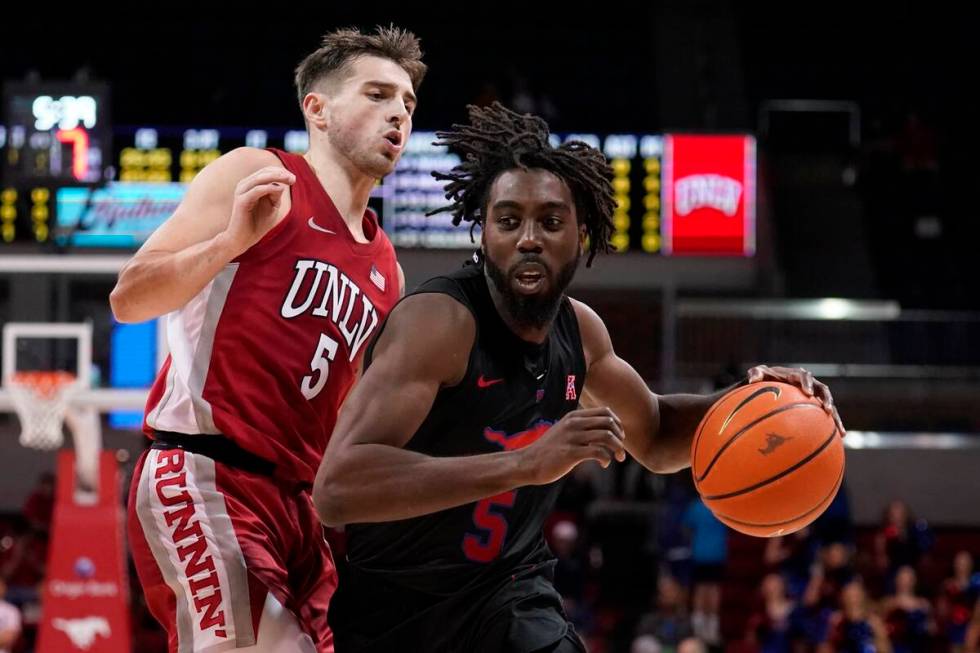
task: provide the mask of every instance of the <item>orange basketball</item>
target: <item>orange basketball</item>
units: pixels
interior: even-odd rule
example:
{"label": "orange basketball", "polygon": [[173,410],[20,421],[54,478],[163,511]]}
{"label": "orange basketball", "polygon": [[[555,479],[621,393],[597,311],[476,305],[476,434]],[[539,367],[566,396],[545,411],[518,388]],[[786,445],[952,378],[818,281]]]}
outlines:
{"label": "orange basketball", "polygon": [[696,487],[704,502],[719,520],[736,530],[753,536],[770,537],[789,534],[810,524],[828,507],[839,489],[844,473],[844,450],[841,436],[831,415],[824,410],[818,399],[806,396],[798,387],[778,382],[758,382],[733,390],[713,405],[700,423],[692,443],[692,472]]}

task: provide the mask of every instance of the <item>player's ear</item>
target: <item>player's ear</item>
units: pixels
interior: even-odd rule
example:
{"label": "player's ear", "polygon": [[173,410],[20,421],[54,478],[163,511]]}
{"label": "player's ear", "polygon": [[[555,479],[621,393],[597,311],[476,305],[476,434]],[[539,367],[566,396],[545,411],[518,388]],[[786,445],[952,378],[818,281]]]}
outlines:
{"label": "player's ear", "polygon": [[579,255],[584,254],[588,237],[586,226],[583,224],[579,224]]}
{"label": "player's ear", "polygon": [[328,109],[329,105],[328,98],[325,94],[313,91],[311,91],[303,98],[302,109],[307,125],[320,129],[326,129],[328,122]]}

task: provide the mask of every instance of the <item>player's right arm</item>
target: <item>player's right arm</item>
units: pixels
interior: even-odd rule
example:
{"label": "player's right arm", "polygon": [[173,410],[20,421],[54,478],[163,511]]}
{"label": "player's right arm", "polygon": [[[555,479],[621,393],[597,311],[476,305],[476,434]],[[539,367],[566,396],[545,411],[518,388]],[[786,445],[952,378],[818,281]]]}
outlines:
{"label": "player's right arm", "polygon": [[289,195],[286,191],[296,179],[271,152],[252,148],[240,148],[224,155],[204,168],[195,178],[174,214],[152,234],[132,259],[123,266],[109,299],[114,315],[119,322],[140,322],[178,309],[197,294],[231,261],[252,246],[289,211]]}
{"label": "player's right arm", "polygon": [[570,412],[533,444],[518,450],[458,457],[434,457],[404,448],[426,418],[440,389],[458,384],[464,378],[476,332],[475,319],[467,309],[443,293],[417,294],[402,301],[391,313],[373,351],[372,362],[343,405],[314,484],[313,499],[321,521],[328,525],[399,520],[427,514],[469,503],[525,485],[551,483],[585,460],[597,460],[605,467],[615,458],[623,461],[622,428],[606,408]]}

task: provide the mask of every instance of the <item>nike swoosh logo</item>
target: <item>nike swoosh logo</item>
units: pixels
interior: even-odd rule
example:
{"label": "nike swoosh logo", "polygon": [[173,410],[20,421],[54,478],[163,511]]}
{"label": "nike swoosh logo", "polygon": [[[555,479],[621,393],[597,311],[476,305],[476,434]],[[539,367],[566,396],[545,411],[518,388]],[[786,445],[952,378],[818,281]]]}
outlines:
{"label": "nike swoosh logo", "polygon": [[729,416],[728,416],[719,430],[719,435],[724,432],[729,424],[738,412],[748,404],[758,397],[770,393],[774,395],[774,400],[779,399],[782,390],[777,386],[768,385],[757,390],[746,398],[734,408]]}
{"label": "nike swoosh logo", "polygon": [[308,226],[315,230],[322,232],[327,234],[336,235],[336,232],[326,228],[322,227],[315,223],[314,219],[311,215],[308,222]]}
{"label": "nike swoosh logo", "polygon": [[487,380],[481,375],[477,381],[477,386],[482,389],[484,389],[501,382],[505,379],[497,379]]}

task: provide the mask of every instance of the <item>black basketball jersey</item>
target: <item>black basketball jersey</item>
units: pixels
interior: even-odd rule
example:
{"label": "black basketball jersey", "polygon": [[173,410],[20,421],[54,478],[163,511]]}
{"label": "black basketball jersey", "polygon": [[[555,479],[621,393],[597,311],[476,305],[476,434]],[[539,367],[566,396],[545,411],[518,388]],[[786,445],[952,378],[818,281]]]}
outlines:
{"label": "black basketball jersey", "polygon": [[[431,456],[463,456],[519,449],[532,443],[565,414],[577,408],[585,380],[586,367],[577,319],[570,301],[565,297],[546,341],[539,345],[521,340],[504,324],[492,301],[482,266],[468,266],[453,274],[429,280],[413,293],[445,293],[466,306],[476,318],[476,334],[465,375],[458,385],[440,390],[426,419],[405,447]],[[469,504],[412,519],[372,524],[355,524],[348,527],[348,563],[361,570],[386,574],[391,582],[426,594],[448,596],[466,586],[494,574],[512,575],[516,569],[534,568],[552,558],[541,532],[559,491],[560,482],[544,486],[526,486]],[[365,365],[369,365],[374,349],[366,351]]]}

